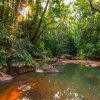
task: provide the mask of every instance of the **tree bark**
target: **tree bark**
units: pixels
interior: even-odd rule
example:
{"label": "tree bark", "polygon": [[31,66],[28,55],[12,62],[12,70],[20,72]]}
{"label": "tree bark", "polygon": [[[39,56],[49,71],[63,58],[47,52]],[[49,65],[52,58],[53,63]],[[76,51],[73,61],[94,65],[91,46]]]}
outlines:
{"label": "tree bark", "polygon": [[40,19],[36,32],[33,38],[33,43],[34,45],[37,39],[37,37],[39,34],[42,22],[46,11],[49,3],[49,0],[47,0],[46,5]]}
{"label": "tree bark", "polygon": [[16,21],[15,25],[18,26],[18,23],[19,11],[21,9],[22,5],[22,0],[18,0],[20,1],[16,2],[15,9],[14,13],[15,11],[15,21],[16,19],[15,23]]}
{"label": "tree bark", "polygon": [[41,32],[38,33],[36,39],[35,43],[37,43],[37,41],[40,37],[41,35],[44,31],[45,29],[46,31],[47,26],[51,24],[53,22],[53,18],[50,22],[43,26],[43,27],[41,31]]}
{"label": "tree bark", "polygon": [[4,8],[5,4],[5,0],[2,0],[2,4],[3,4],[1,8],[1,16],[0,16],[3,21],[4,18],[4,10],[5,6]]}
{"label": "tree bark", "polygon": [[39,0],[36,0],[36,6],[35,15],[33,19],[33,23],[31,24],[35,25],[33,27],[33,32],[30,37],[33,37],[31,39],[32,43],[36,32],[37,25],[36,24],[38,19],[39,9]]}

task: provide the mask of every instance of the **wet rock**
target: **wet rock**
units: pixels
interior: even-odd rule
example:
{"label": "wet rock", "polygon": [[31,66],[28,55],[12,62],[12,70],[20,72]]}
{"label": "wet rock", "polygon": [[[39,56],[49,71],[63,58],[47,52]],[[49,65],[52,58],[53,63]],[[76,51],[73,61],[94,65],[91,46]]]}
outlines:
{"label": "wet rock", "polygon": [[7,69],[5,68],[1,68],[0,66],[0,72],[7,73]]}
{"label": "wet rock", "polygon": [[72,59],[72,55],[66,54],[64,55],[66,59]]}
{"label": "wet rock", "polygon": [[19,62],[17,63],[13,63],[11,67],[19,67],[19,68],[24,66],[27,65],[23,62]]}
{"label": "wet rock", "polygon": [[44,70],[42,69],[36,69],[35,72],[40,73],[44,73]]}
{"label": "wet rock", "polygon": [[71,60],[79,60],[79,58],[74,56],[73,57],[72,55]]}
{"label": "wet rock", "polygon": [[61,56],[62,59],[72,59],[72,55],[67,54],[63,54],[65,55]]}
{"label": "wet rock", "polygon": [[52,58],[51,57],[51,61],[56,62],[58,61],[58,58],[56,57]]}
{"label": "wet rock", "polygon": [[34,71],[35,69],[33,65],[29,65],[28,63],[28,65],[22,62],[23,63],[13,63],[11,67],[10,71],[7,72],[9,72],[13,75],[16,75],[25,73]]}
{"label": "wet rock", "polygon": [[75,96],[76,100],[83,100],[84,96],[77,93],[75,93]]}
{"label": "wet rock", "polygon": [[56,92],[53,98],[53,100],[59,100],[60,98],[60,92],[58,90],[57,94]]}
{"label": "wet rock", "polygon": [[39,68],[41,67],[36,68],[35,72],[40,73],[58,73],[59,71],[59,70],[50,65],[44,68]]}
{"label": "wet rock", "polygon": [[85,65],[86,67],[90,67],[90,65]]}
{"label": "wet rock", "polygon": [[61,59],[65,59],[67,58],[63,55],[62,54]]}
{"label": "wet rock", "polygon": [[97,67],[99,65],[93,64],[89,65],[93,67]]}
{"label": "wet rock", "polygon": [[35,68],[35,72],[40,73],[44,73],[44,72],[43,68],[42,70],[39,64],[37,63],[36,62]]}
{"label": "wet rock", "polygon": [[67,59],[74,60],[78,60],[79,58],[72,55],[66,54],[65,54],[61,56],[61,59]]}
{"label": "wet rock", "polygon": [[2,72],[0,72],[0,81],[4,82],[6,81],[10,81],[14,78],[10,75],[6,74]]}
{"label": "wet rock", "polygon": [[98,65],[96,64],[87,64],[84,66],[89,67],[98,67]]}
{"label": "wet rock", "polygon": [[50,65],[49,64],[49,68],[48,66],[46,70],[45,68],[45,73],[58,73],[59,71],[59,70]]}
{"label": "wet rock", "polygon": [[24,91],[22,92],[28,91],[32,88],[31,87],[30,85],[22,85],[18,87],[18,90]]}

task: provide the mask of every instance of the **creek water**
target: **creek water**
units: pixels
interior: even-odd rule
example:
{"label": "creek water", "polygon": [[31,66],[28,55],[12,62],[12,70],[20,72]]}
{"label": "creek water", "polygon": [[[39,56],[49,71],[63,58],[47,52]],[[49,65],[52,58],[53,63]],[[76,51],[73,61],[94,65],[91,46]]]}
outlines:
{"label": "creek water", "polygon": [[[80,65],[70,64],[68,64],[64,66],[59,66],[58,68],[60,71],[60,73],[48,74],[41,74],[33,73],[35,72],[25,74],[15,77],[15,78],[12,82],[0,84],[0,100],[100,100],[100,67],[96,68],[87,67]],[[27,91],[24,91],[18,90],[18,86],[19,87],[22,85],[26,85],[31,86],[31,89]]]}

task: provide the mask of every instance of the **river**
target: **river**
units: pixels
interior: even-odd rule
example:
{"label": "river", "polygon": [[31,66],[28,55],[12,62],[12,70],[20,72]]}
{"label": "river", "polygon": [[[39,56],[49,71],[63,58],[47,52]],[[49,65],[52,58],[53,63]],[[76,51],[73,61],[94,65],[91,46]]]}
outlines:
{"label": "river", "polygon": [[[58,68],[60,71],[60,73],[48,74],[40,74],[32,72],[30,73],[25,74],[15,77],[13,81],[8,83],[0,83],[0,100],[100,100],[100,67],[96,68],[87,67],[80,65],[70,64],[68,64],[64,66],[59,66]],[[22,85],[26,85],[31,86],[31,89],[27,91],[22,91],[17,88],[21,86]]]}

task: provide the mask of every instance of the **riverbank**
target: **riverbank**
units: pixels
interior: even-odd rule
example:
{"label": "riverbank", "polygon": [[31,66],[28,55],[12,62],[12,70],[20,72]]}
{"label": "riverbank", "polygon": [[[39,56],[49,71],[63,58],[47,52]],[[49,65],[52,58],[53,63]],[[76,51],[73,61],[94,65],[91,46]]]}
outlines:
{"label": "riverbank", "polygon": [[[33,59],[36,61],[37,65],[33,67],[34,66],[28,66],[24,65],[20,67],[18,66],[17,65],[19,64],[16,64],[15,68],[14,66],[13,66],[10,71],[10,72],[5,68],[0,68],[0,73],[2,73],[4,74],[1,74],[0,79],[0,81],[12,80],[12,77],[9,78],[9,75],[6,75],[7,73],[11,75],[15,75],[13,76],[17,75],[29,72],[45,73],[55,73],[60,71],[56,69],[56,66],[63,66],[67,64],[79,64],[83,65],[87,67],[100,67],[100,61],[96,61],[86,60],[72,60],[57,58],[47,58],[45,59]],[[48,61],[53,62],[55,63],[49,64],[46,63]],[[41,66],[40,62],[45,62],[45,63],[45,64]],[[46,64],[46,66],[44,65]]]}
{"label": "riverbank", "polygon": [[88,67],[100,67],[100,61],[96,61],[86,60],[72,60],[62,59],[58,59],[58,61],[54,64],[57,65],[63,65],[71,63],[74,64],[79,64],[84,65]]}

